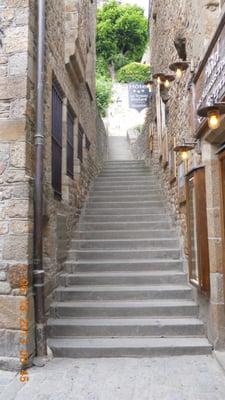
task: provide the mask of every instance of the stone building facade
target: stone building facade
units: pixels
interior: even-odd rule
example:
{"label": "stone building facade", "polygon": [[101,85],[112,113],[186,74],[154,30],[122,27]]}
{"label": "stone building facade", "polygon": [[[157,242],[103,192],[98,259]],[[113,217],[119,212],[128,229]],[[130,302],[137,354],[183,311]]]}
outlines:
{"label": "stone building facade", "polygon": [[[44,108],[44,130],[45,134],[44,157],[43,195],[44,203],[43,228],[46,313],[63,262],[66,256],[67,249],[91,180],[98,172],[104,158],[106,138],[104,127],[96,111],[95,92],[95,52],[96,6],[95,0],[70,1],[50,0],[46,2],[45,69]],[[35,353],[34,311],[32,281],[33,243],[33,203],[35,150],[34,145],[36,106],[36,57],[37,35],[37,2],[33,0],[5,0],[0,2],[0,173],[0,365],[10,367],[18,364],[21,348],[21,333],[29,335],[23,346],[31,358]],[[56,119],[58,125],[62,124],[60,154],[60,160],[55,159],[59,164],[54,174],[60,174],[60,190],[54,191],[53,172],[54,167],[53,154],[53,126]],[[53,99],[53,90],[60,94],[62,121],[54,108]],[[29,279],[28,291],[23,295],[20,285],[21,278]],[[21,310],[21,305],[24,300],[28,300],[29,306]],[[68,143],[68,121],[72,135]],[[70,156],[68,161],[68,148],[70,148]]]}
{"label": "stone building facade", "polygon": [[[225,94],[224,47],[225,1],[191,0],[164,0],[154,0],[150,2],[150,30],[152,75],[159,73],[171,75],[170,64],[181,59],[181,52],[185,52],[184,58],[188,63],[188,68],[180,79],[176,78],[169,89],[155,80],[152,100],[147,114],[143,133],[136,144],[135,152],[139,158],[144,158],[155,165],[163,182],[171,211],[176,218],[182,241],[183,254],[186,261],[190,281],[196,288],[196,295],[201,306],[201,314],[206,324],[208,336],[216,349],[225,346],[225,306],[224,302],[225,274],[224,211],[225,199],[224,160],[221,155],[222,147],[225,142],[225,131],[223,119],[218,130],[210,130],[205,119],[200,121],[197,116],[198,108],[209,103],[212,93],[216,101],[223,101]],[[182,154],[173,150],[184,143],[193,144],[194,148],[183,155],[186,160],[182,160]],[[220,94],[216,88],[220,87]]]}

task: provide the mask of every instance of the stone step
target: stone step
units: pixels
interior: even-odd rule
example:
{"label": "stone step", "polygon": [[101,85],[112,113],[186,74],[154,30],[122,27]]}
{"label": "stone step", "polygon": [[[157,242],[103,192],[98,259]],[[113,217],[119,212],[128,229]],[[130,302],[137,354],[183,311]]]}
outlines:
{"label": "stone step", "polygon": [[59,282],[61,286],[80,285],[104,285],[108,284],[113,285],[121,285],[119,284],[128,285],[141,285],[145,284],[149,285],[158,284],[183,284],[187,283],[187,275],[181,271],[179,272],[171,270],[172,271],[159,271],[139,272],[141,271],[133,272],[122,271],[120,272],[93,272],[89,273],[61,274],[59,278]]}
{"label": "stone step", "polygon": [[129,161],[131,162],[127,163],[123,162],[119,160],[115,163],[114,163],[111,161],[105,162],[102,169],[104,170],[107,169],[121,169],[123,170],[127,168],[129,169],[133,167],[134,168],[146,168],[150,170],[153,168],[151,168],[145,164],[145,162],[137,160]]}
{"label": "stone step", "polygon": [[131,172],[121,173],[107,172],[103,172],[95,178],[95,181],[101,180],[116,181],[124,181],[135,180],[139,181],[141,179],[146,179],[154,181],[156,180],[156,177],[154,175],[150,175],[148,171],[135,172],[129,171]]}
{"label": "stone step", "polygon": [[193,294],[191,288],[187,285],[140,285],[136,286],[120,285],[92,285],[86,286],[84,285],[82,286],[58,287],[55,292],[56,301],[89,300],[134,300],[157,299],[180,299],[184,300],[188,299],[192,299]]}
{"label": "stone step", "polygon": [[132,186],[136,187],[140,186],[153,187],[151,186],[156,187],[160,189],[159,183],[156,178],[149,178],[146,174],[146,177],[142,177],[116,178],[109,178],[107,177],[103,178],[97,177],[93,182],[94,187],[97,186],[101,186],[101,187],[113,185],[111,186],[120,188],[121,186],[124,187],[128,187]]}
{"label": "stone step", "polygon": [[158,203],[165,204],[165,202],[161,195],[155,194],[156,193],[152,194],[145,195],[147,194],[131,195],[118,195],[110,194],[112,195],[105,194],[101,194],[96,196],[96,192],[93,196],[91,192],[88,200],[92,203],[105,203],[109,201],[114,203],[119,202],[136,202],[134,201],[140,202],[147,201],[152,202],[154,201]]}
{"label": "stone step", "polygon": [[158,184],[157,180],[146,175],[147,176],[143,176],[137,177],[138,176],[121,177],[116,177],[112,178],[106,177],[99,177],[95,179],[94,183],[100,185],[104,186],[104,184],[108,185],[110,184],[118,186],[124,185],[125,186],[134,185],[145,184],[150,186],[151,185],[158,185]]}
{"label": "stone step", "polygon": [[181,338],[177,337],[171,338],[147,338],[134,337],[132,338],[73,338],[67,339],[61,338],[48,340],[48,345],[52,350],[55,357],[82,358],[111,357],[148,357],[167,356],[190,355],[195,355],[210,354],[212,351],[212,347],[205,338]]}
{"label": "stone step", "polygon": [[84,231],[77,231],[74,236],[74,239],[87,240],[91,240],[93,237],[95,240],[106,239],[111,239],[109,240],[118,239],[151,239],[168,238],[172,239],[177,237],[176,231],[171,229],[163,230],[135,230],[136,229],[130,230],[110,230],[106,231],[102,230],[90,230],[90,226]]}
{"label": "stone step", "polygon": [[89,200],[92,203],[97,203],[114,202],[112,203],[119,202],[146,202],[144,201],[151,203],[155,201],[156,201],[162,204],[165,204],[165,202],[162,196],[162,195],[154,193],[147,194],[137,194],[133,195],[121,194],[100,194],[96,195],[95,191],[94,194],[90,193]]}
{"label": "stone step", "polygon": [[97,208],[95,208],[87,206],[85,210],[85,216],[94,215],[113,215],[113,220],[115,215],[130,215],[133,209],[135,209],[135,213],[139,214],[140,215],[146,215],[152,214],[156,215],[158,214],[162,214],[166,215],[166,208],[161,207],[151,206],[140,208],[130,207],[110,208],[104,208],[104,211],[101,207]]}
{"label": "stone step", "polygon": [[109,183],[97,183],[93,184],[92,188],[96,193],[104,191],[122,191],[126,192],[129,191],[136,191],[137,194],[141,190],[148,190],[153,191],[157,193],[161,192],[161,189],[158,183],[152,184],[148,184],[140,182],[138,183],[128,183],[126,184],[122,183],[120,184],[108,182]]}
{"label": "stone step", "polygon": [[130,249],[118,250],[112,249],[114,250],[69,250],[68,255],[68,260],[74,260],[72,261],[83,260],[105,260],[103,261],[111,260],[109,261],[116,260],[124,260],[128,261],[133,260],[149,260],[149,263],[153,259],[161,259],[159,260],[166,259],[164,260],[172,259],[176,259],[176,260],[180,259],[180,249],[176,248],[172,249],[163,248],[165,249],[154,249],[156,250],[151,249],[145,250],[147,249],[136,250]]}
{"label": "stone step", "polygon": [[107,215],[102,213],[100,216],[100,214],[96,215],[89,215],[83,214],[80,219],[81,223],[97,223],[105,223],[109,224],[118,223],[118,222],[122,225],[130,223],[141,223],[162,224],[160,225],[163,229],[163,222],[167,224],[171,222],[171,218],[169,214],[157,213],[153,214],[151,213],[142,215],[140,214],[131,214],[111,215]]}
{"label": "stone step", "polygon": [[[101,236],[103,230],[106,234],[105,239],[112,231],[112,235],[116,235],[116,231],[119,235],[123,235],[123,232],[125,232],[124,235],[128,234],[133,234],[133,232],[137,232],[137,237],[143,232],[148,232],[149,236],[160,237],[161,235],[165,237],[169,234],[173,235],[176,231],[171,228],[170,222],[110,222],[80,222],[79,227],[81,232],[87,233],[87,231],[91,232],[95,232],[96,238],[98,237],[98,232]],[[76,237],[79,232],[76,232],[75,235]]]}
{"label": "stone step", "polygon": [[138,167],[120,168],[114,168],[106,167],[108,168],[103,168],[100,173],[99,176],[106,174],[124,175],[135,174],[133,175],[144,173],[142,174],[147,174],[150,176],[155,176],[153,172],[148,168],[144,166],[136,166]]}
{"label": "stone step", "polygon": [[131,337],[135,336],[140,337],[151,336],[155,337],[192,336],[203,336],[204,332],[204,324],[197,319],[193,318],[136,318],[138,319],[125,317],[119,318],[92,318],[48,319],[48,332],[49,336],[54,337],[66,336],[93,337]]}
{"label": "stone step", "polygon": [[124,271],[131,272],[160,271],[182,271],[182,262],[177,260],[148,260],[150,259],[142,260],[135,260],[133,259],[128,262],[122,260],[114,261],[114,262],[110,260],[106,261],[80,261],[76,262],[67,260],[64,264],[65,272],[70,273],[99,272],[112,272],[114,273]]}
{"label": "stone step", "polygon": [[204,325],[198,318],[198,307],[194,300],[194,292],[187,282],[187,275],[183,270],[183,264],[181,258],[180,245],[176,231],[173,227],[172,219],[155,170],[147,168],[143,161],[119,161],[107,163],[98,178],[94,181],[85,207],[82,211],[79,223],[79,227],[71,243],[64,269],[58,280],[59,286],[55,291],[55,299],[50,308],[50,318],[48,324],[48,333],[52,338],[48,342],[55,356],[66,357],[140,357],[194,354],[209,354],[212,350],[210,344],[204,337]]}
{"label": "stone step", "polygon": [[104,166],[104,167],[109,166],[116,166],[121,165],[122,167],[126,166],[135,165],[133,166],[142,165],[146,165],[144,161],[145,160],[118,160],[112,161],[114,160],[108,160],[110,161],[105,161]]}
{"label": "stone step", "polygon": [[146,175],[146,174],[151,177],[155,177],[155,176],[148,168],[140,166],[140,167],[133,168],[135,167],[123,169],[121,168],[104,168],[99,175],[100,177],[103,176],[122,176],[137,175],[135,176],[142,175]]}
{"label": "stone step", "polygon": [[91,249],[108,250],[115,249],[113,250],[134,249],[138,250],[141,249],[164,249],[162,248],[170,249],[179,248],[179,240],[174,238],[144,239],[139,239],[116,239],[82,240],[78,240],[74,239],[71,241],[70,250],[83,249]]}
{"label": "stone step", "polygon": [[122,186],[118,188],[114,188],[110,186],[109,187],[105,189],[103,186],[103,188],[99,187],[99,188],[95,187],[91,188],[90,192],[90,196],[97,196],[95,197],[103,196],[107,196],[107,198],[113,196],[117,197],[128,196],[137,196],[141,195],[158,196],[163,196],[162,190],[159,187],[156,191],[156,189],[151,187],[147,187],[144,185],[141,187],[130,189],[129,187],[127,188]]}
{"label": "stone step", "polygon": [[188,300],[163,300],[158,300],[127,301],[88,301],[80,302],[82,301],[71,302],[53,302],[50,308],[50,314],[52,318],[86,317],[130,317],[176,317],[180,316],[185,317],[197,317],[199,309],[195,302]]}
{"label": "stone step", "polygon": [[104,201],[97,202],[90,199],[87,206],[86,205],[86,210],[87,210],[94,208],[109,209],[127,208],[125,209],[134,208],[140,210],[144,208],[146,209],[147,208],[151,210],[153,207],[154,211],[156,209],[160,211],[162,209],[166,209],[166,203],[162,201],[152,200],[142,201],[138,201],[134,199],[133,201],[121,201],[123,200],[117,201],[112,201],[102,202]]}

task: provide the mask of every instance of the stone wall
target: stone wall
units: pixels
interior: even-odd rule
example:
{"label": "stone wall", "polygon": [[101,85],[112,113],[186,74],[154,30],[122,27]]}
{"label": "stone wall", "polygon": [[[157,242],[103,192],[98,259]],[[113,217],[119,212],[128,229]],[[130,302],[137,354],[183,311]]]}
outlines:
{"label": "stone wall", "polygon": [[[19,358],[20,340],[20,313],[19,309],[21,301],[25,298],[20,294],[20,278],[28,276],[32,261],[33,204],[31,199],[33,190],[33,161],[31,157],[32,143],[32,133],[26,116],[28,105],[27,99],[29,95],[30,86],[29,53],[29,23],[30,13],[28,0],[15,1],[11,0],[1,1],[0,10],[1,44],[0,49],[0,186],[0,320],[0,366],[8,358],[9,366],[15,366],[15,357]],[[29,351],[33,353],[34,343],[32,338],[33,324],[33,318],[30,314],[30,325],[31,339],[29,343]],[[33,301],[30,291],[27,296],[30,302],[29,308],[32,315]]]}
{"label": "stone wall", "polygon": [[[187,262],[188,254],[187,229],[186,222],[186,202],[180,202],[178,190],[178,166],[181,160],[179,156],[175,156],[175,174],[171,177],[170,164],[168,157],[168,149],[170,144],[180,144],[183,140],[194,141],[194,134],[192,116],[192,84],[193,72],[196,71],[204,55],[221,16],[221,9],[218,1],[210,2],[206,0],[165,0],[162,7],[161,0],[154,0],[150,22],[151,62],[153,73],[171,73],[168,65],[179,59],[174,43],[175,38],[179,35],[186,38],[186,45],[187,59],[190,63],[188,70],[180,81],[175,81],[168,92],[161,91],[161,98],[165,99],[167,114],[166,126],[167,142],[166,148],[167,152],[166,157],[161,148],[156,117],[154,110],[154,105],[150,105],[143,131],[136,144],[135,153],[137,158],[141,156],[151,163],[161,180],[167,197],[169,206],[176,220],[181,234],[184,258]],[[208,232],[210,267],[210,276],[211,294],[209,300],[200,295],[198,297],[199,301],[203,306],[201,310],[202,316],[206,323],[209,338],[216,347],[222,346],[225,342],[225,335],[222,252],[220,209],[219,164],[216,154],[218,146],[209,143],[204,135],[200,144],[201,154],[197,151],[197,147],[190,153],[186,172],[194,166],[205,164],[206,177]],[[144,149],[145,145],[149,146],[149,132],[150,126],[154,136],[152,147],[153,151],[149,152],[149,148]],[[155,88],[156,103],[157,105],[157,89]]]}
{"label": "stone wall", "polygon": [[[95,80],[95,55],[96,1],[47,0],[46,5],[46,23],[44,116],[45,120],[44,169],[44,184],[43,188],[44,210],[43,220],[44,224],[43,242],[45,278],[46,312],[66,255],[67,250],[91,181],[101,168],[106,153],[106,134],[101,119],[97,116],[97,131],[96,124]],[[29,339],[25,347],[31,356],[35,354],[32,279],[33,239],[33,210],[34,150],[36,82],[37,9],[35,0],[3,0],[0,5],[1,46],[0,51],[0,322],[0,365],[10,367],[18,366],[20,346],[20,306],[21,302],[20,277],[29,277],[30,283],[28,294],[29,302]],[[57,200],[52,189],[51,152],[52,84],[55,76],[64,93],[63,108],[62,192],[62,201]],[[74,134],[74,180],[66,175],[66,135],[67,123],[66,119],[68,102],[75,113]],[[84,159],[82,164],[78,158],[77,153],[78,122],[81,125],[91,144],[90,151],[86,148],[84,139],[83,147]]]}

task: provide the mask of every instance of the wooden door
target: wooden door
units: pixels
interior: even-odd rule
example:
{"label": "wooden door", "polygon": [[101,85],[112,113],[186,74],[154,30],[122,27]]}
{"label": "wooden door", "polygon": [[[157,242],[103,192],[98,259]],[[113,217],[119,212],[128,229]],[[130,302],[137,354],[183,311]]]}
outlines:
{"label": "wooden door", "polygon": [[204,167],[198,167],[188,174],[187,179],[187,219],[188,235],[189,257],[189,272],[190,282],[199,288],[203,293],[209,293],[210,286],[209,273],[209,260],[208,237],[207,219],[206,200],[205,175],[205,171]]}

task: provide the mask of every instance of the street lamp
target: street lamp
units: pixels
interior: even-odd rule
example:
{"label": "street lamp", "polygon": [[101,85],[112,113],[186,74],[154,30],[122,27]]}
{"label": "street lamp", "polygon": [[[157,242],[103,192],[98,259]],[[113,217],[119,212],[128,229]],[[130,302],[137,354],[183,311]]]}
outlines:
{"label": "street lamp", "polygon": [[174,148],[174,152],[178,153],[180,154],[182,159],[185,161],[188,159],[188,152],[189,152],[195,148],[195,146],[196,142],[190,143],[188,143],[184,142],[183,144],[179,145],[178,145]]}
{"label": "street lamp", "polygon": [[218,102],[213,105],[204,107],[198,109],[197,113],[199,117],[207,118],[208,120],[208,126],[213,130],[218,129],[221,123],[221,118],[225,113],[225,102]]}
{"label": "street lamp", "polygon": [[157,73],[153,75],[153,79],[157,80],[157,83],[160,85],[164,84],[165,80],[165,74],[161,73]]}
{"label": "street lamp", "polygon": [[168,89],[171,85],[171,84],[175,79],[176,78],[172,75],[165,75],[164,87]]}
{"label": "street lamp", "polygon": [[176,73],[176,77],[179,79],[181,79],[184,73],[188,68],[190,63],[185,61],[178,61],[169,65],[170,70],[171,70]]}
{"label": "street lamp", "polygon": [[153,92],[154,82],[153,80],[148,80],[143,83],[148,87],[149,90],[149,93],[152,93]]}

